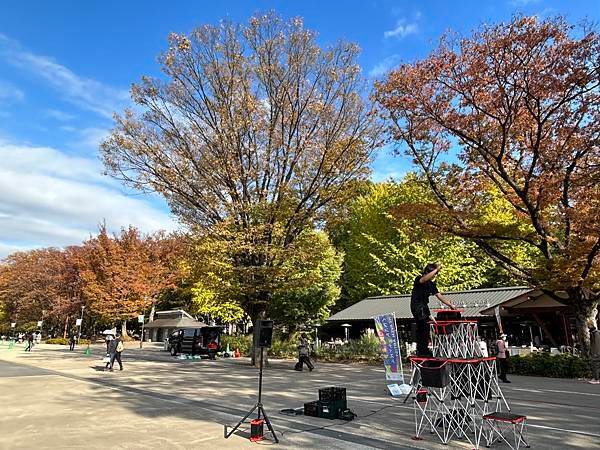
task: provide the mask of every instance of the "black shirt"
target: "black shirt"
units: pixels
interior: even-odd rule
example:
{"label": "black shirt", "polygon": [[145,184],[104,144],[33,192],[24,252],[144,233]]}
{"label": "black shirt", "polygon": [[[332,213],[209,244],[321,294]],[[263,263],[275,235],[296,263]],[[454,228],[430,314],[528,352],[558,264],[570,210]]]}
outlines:
{"label": "black shirt", "polygon": [[415,279],[411,296],[411,310],[415,315],[415,310],[419,309],[423,307],[427,307],[429,301],[429,297],[438,293],[439,292],[435,283],[433,280],[428,281],[424,283],[419,282],[423,275],[418,275]]}

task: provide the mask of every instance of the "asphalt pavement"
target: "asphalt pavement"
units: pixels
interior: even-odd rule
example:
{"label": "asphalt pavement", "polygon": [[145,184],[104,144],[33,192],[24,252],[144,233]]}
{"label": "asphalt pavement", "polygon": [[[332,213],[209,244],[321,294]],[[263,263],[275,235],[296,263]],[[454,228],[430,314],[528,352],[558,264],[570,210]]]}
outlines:
{"label": "asphalt pavement", "polygon": [[[92,346],[93,355],[84,355],[82,347],[71,353],[64,347],[39,345],[30,354],[19,347],[8,349],[6,345],[0,345],[0,395],[3,413],[0,417],[0,449],[91,448],[249,448],[258,445],[276,445],[267,440],[260,444],[251,444],[247,439],[249,426],[245,425],[227,441],[223,436],[224,425],[233,426],[256,402],[258,372],[245,359],[191,360],[174,359],[155,344],[146,344],[142,350],[129,343],[123,355],[124,371],[102,372],[103,346]],[[409,449],[473,448],[468,442],[454,441],[444,447],[429,434],[421,441],[414,441],[414,413],[412,403],[388,396],[383,368],[356,364],[318,364],[314,372],[297,372],[293,370],[294,361],[272,360],[265,370],[263,402],[280,440],[279,448],[326,448],[337,449],[370,448]],[[600,449],[600,387],[576,380],[512,376],[512,384],[502,384],[503,392],[514,413],[528,415],[528,431],[532,448],[555,449]],[[358,416],[353,422],[281,414],[281,409],[301,407],[305,402],[317,399],[319,388],[332,385],[346,386],[349,406]],[[492,448],[508,448],[497,444]]]}

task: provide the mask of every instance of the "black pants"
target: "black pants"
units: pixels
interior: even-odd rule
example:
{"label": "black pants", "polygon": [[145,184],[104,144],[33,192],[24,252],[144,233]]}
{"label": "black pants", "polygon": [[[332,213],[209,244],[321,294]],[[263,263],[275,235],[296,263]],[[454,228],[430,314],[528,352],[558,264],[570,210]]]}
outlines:
{"label": "black pants", "polygon": [[428,323],[429,318],[425,318],[420,320],[416,320],[416,335],[417,351],[417,355],[422,356],[432,356],[428,346],[430,338],[430,327]]}
{"label": "black pants", "polygon": [[73,351],[75,346],[75,341],[71,341],[70,344],[70,351]]}
{"label": "black pants", "polygon": [[309,369],[309,370],[313,370],[314,366],[311,361],[308,355],[299,355],[299,360],[297,366],[299,370],[303,370],[303,365],[306,364]]}
{"label": "black pants", "polygon": [[498,378],[502,380],[506,380],[508,368],[508,359],[506,358],[497,358],[499,373]]}
{"label": "black pants", "polygon": [[120,367],[120,370],[124,369],[123,368],[121,357],[121,352],[115,352],[110,355],[110,369],[113,369],[113,367],[115,360],[117,361]]}
{"label": "black pants", "polygon": [[28,345],[26,349],[24,350],[27,351],[31,351],[31,350],[33,346],[33,342],[29,341],[28,340]]}

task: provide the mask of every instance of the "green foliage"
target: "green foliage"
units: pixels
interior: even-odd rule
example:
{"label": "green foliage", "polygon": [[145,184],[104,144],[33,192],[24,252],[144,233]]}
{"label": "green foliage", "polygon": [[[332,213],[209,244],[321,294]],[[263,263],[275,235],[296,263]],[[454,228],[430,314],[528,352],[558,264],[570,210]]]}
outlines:
{"label": "green foliage", "polygon": [[231,351],[239,350],[242,356],[247,356],[250,354],[250,350],[252,346],[252,335],[227,335],[223,334],[221,337],[221,343],[220,345],[222,350],[226,349],[228,344]]}
{"label": "green foliage", "polygon": [[280,324],[293,328],[301,324],[310,324],[328,317],[330,309],[340,295],[337,281],[340,275],[342,258],[331,245],[326,233],[313,230],[303,230],[286,248],[266,242],[261,242],[265,233],[270,233],[278,239],[283,238],[281,225],[257,226],[249,232],[236,231],[234,227],[222,227],[221,234],[198,237],[190,259],[193,279],[197,280],[191,289],[193,312],[219,317],[224,321],[240,321],[245,313],[254,318],[258,312],[263,311]]}
{"label": "green foliage", "polygon": [[17,324],[17,326],[16,331],[29,333],[34,332],[39,330],[39,328],[37,324],[37,321],[31,321],[21,324]]}
{"label": "green foliage", "polygon": [[190,312],[195,315],[208,315],[213,319],[225,323],[235,323],[241,321],[246,314],[239,304],[236,302],[225,299],[220,299],[216,292],[206,287],[203,283],[199,281],[190,289],[192,296],[191,308]]}
{"label": "green foliage", "polygon": [[[69,339],[67,338],[50,338],[52,339],[48,339],[44,342],[47,344],[64,345],[69,345]],[[83,339],[83,338],[79,340],[79,345],[86,345],[90,344],[90,340],[88,339]]]}
{"label": "green foliage", "polygon": [[568,354],[552,355],[548,353],[537,353],[525,356],[514,356],[509,358],[509,371],[514,374],[540,376],[562,378],[584,378],[590,376],[590,365],[589,360]]}
{"label": "green foliage", "polygon": [[[345,361],[368,362],[372,363],[381,362],[379,342],[376,336],[370,336],[364,335],[358,340],[352,340],[345,344],[332,349],[322,347],[314,356],[321,360],[325,361],[340,362]],[[298,357],[298,348],[300,333],[295,332],[285,337],[276,333],[273,337],[272,345],[268,352],[269,357],[294,359]],[[239,335],[235,336],[221,335],[221,347],[224,351],[229,343],[230,350],[239,349],[242,356],[249,356],[252,344],[252,335]]]}
{"label": "green foliage", "polygon": [[269,356],[280,358],[298,358],[299,333],[294,333],[284,340],[281,336],[274,336],[273,339],[271,348],[269,350]]}
{"label": "green foliage", "polygon": [[444,237],[428,235],[410,219],[398,219],[392,215],[396,206],[424,199],[430,195],[427,187],[413,175],[408,175],[401,183],[385,182],[372,185],[368,192],[355,200],[350,209],[348,221],[343,225],[345,233],[336,230],[339,237],[337,244],[345,253],[343,287],[345,304],[340,306],[346,306],[369,296],[397,294],[410,292],[414,279],[428,262],[439,261],[444,265],[438,279],[438,287],[447,290],[460,290],[473,288],[489,283],[488,274],[494,266],[488,258],[483,256],[475,245],[457,237]]}
{"label": "green foliage", "polygon": [[184,280],[181,284],[174,289],[167,289],[165,290],[157,296],[156,309],[160,311],[165,310],[182,309],[191,313],[193,309],[192,304],[192,293],[189,285],[188,284],[188,280]]}
{"label": "green foliage", "polygon": [[359,340],[351,340],[343,345],[330,348],[321,347],[316,355],[320,360],[329,361],[354,361],[375,363],[376,362],[381,362],[381,357],[379,340],[376,336],[368,335],[363,335]]}
{"label": "green foliage", "polygon": [[[329,316],[330,310],[340,296],[340,289],[337,283],[341,275],[343,257],[330,243],[326,234],[322,232],[304,232],[297,239],[294,245],[304,250],[296,253],[286,263],[297,279],[312,280],[312,283],[298,283],[294,288],[274,294],[269,312],[271,317],[279,324],[288,326],[292,331],[299,325],[310,325],[321,322]],[[305,258],[307,251],[312,254],[310,258]]]}

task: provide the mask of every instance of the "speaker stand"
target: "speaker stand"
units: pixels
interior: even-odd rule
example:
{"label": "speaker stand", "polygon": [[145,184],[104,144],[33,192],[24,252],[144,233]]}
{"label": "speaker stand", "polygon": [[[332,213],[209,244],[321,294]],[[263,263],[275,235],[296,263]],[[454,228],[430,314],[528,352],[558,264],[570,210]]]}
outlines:
{"label": "speaker stand", "polygon": [[274,439],[275,443],[279,443],[279,442],[274,429],[267,415],[262,403],[262,389],[263,367],[263,355],[264,347],[260,346],[260,351],[259,375],[258,398],[257,402],[239,422],[228,432],[228,428],[226,424],[224,427],[224,438],[227,439],[241,426],[250,415],[256,410],[258,415],[257,419],[263,418]]}

